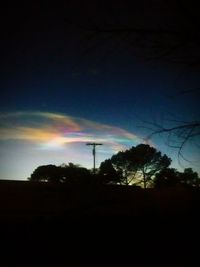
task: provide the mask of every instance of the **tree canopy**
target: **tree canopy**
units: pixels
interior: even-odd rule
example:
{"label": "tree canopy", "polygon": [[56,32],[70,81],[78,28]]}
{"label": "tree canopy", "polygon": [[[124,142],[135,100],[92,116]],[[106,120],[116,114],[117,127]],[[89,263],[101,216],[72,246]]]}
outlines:
{"label": "tree canopy", "polygon": [[31,175],[29,179],[30,181],[34,181],[55,182],[86,182],[88,178],[92,175],[91,174],[89,170],[83,167],[81,167],[72,163],[68,163],[67,165],[64,164],[60,166],[50,165],[45,165],[37,167]]}
{"label": "tree canopy", "polygon": [[173,168],[167,168],[156,174],[154,181],[154,187],[158,188],[179,186],[182,185],[182,186],[199,187],[200,185],[200,179],[198,175],[199,174],[195,172],[190,168],[185,168],[183,172],[180,172]]}
{"label": "tree canopy", "polygon": [[43,165],[36,168],[31,175],[29,179],[31,181],[36,181],[53,182],[59,182],[61,178],[62,174],[61,176],[60,168],[54,165],[50,165],[52,164],[48,165]]}
{"label": "tree canopy", "polygon": [[[145,189],[151,182],[153,178],[157,173],[166,168],[170,165],[171,161],[168,157],[147,144],[141,144],[130,149],[125,151],[121,151],[111,157],[110,161],[113,167],[116,171],[120,177],[120,183],[125,185],[134,184],[142,184]],[[102,164],[99,171],[102,171]],[[107,175],[109,172],[107,169]]]}
{"label": "tree canopy", "polygon": [[105,161],[101,163],[98,174],[99,178],[102,183],[120,183],[121,181],[121,173],[114,168],[112,163],[111,159],[106,159]]}

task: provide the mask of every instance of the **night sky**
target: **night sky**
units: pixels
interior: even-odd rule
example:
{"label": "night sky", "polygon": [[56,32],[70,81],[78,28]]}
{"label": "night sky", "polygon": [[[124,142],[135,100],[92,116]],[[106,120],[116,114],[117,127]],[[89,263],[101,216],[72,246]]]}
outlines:
{"label": "night sky", "polygon": [[[92,157],[91,148],[85,146],[85,142],[92,141],[102,142],[104,146],[97,148],[97,164],[119,151],[140,143],[150,133],[148,129],[144,128],[144,121],[171,125],[171,120],[186,121],[194,121],[200,119],[199,96],[200,79],[198,64],[193,63],[200,55],[198,45],[193,43],[187,33],[194,29],[194,23],[198,18],[195,7],[189,6],[188,17],[184,6],[176,5],[176,1],[141,1],[132,8],[128,3],[99,1],[65,1],[68,3],[42,5],[35,3],[1,7],[1,38],[0,51],[1,55],[0,104],[0,179],[27,179],[36,167],[45,164],[59,164],[71,162],[78,163],[88,168],[92,168]],[[171,60],[178,54],[169,54],[165,48],[165,54],[152,46],[157,39],[168,46],[172,47],[177,44],[177,37],[171,38],[170,34],[158,38],[156,34],[149,34],[113,33],[110,29],[123,27],[128,28],[133,27],[139,29],[165,29],[165,31],[178,31],[185,32],[186,45],[179,46],[178,56],[183,62]],[[156,136],[149,142],[157,148],[168,155],[173,159],[173,165],[178,168],[177,151],[167,146],[164,138]],[[195,146],[188,144],[184,153],[193,163],[184,162],[185,167],[191,166],[195,170],[199,171],[198,164],[199,154]],[[190,12],[194,12],[192,21]]]}

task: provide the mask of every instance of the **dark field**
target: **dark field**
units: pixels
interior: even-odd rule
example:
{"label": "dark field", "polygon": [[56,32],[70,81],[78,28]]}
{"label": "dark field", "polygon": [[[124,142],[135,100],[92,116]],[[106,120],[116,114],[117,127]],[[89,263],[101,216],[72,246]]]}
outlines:
{"label": "dark field", "polygon": [[181,216],[194,216],[198,215],[199,209],[200,191],[197,189],[185,188],[153,189],[148,189],[144,190],[138,187],[132,187],[108,185],[103,186],[91,184],[85,185],[71,184],[71,185],[36,182],[8,181],[0,181],[0,209],[1,223],[28,223],[44,221],[50,221],[63,220],[67,219],[72,220],[78,217],[87,218],[98,217],[112,217],[116,216],[133,217],[139,219],[145,216],[149,216],[168,219]]}
{"label": "dark field", "polygon": [[[57,249],[61,247],[64,254],[78,261],[73,255],[86,250],[84,257],[92,252],[93,256],[103,259],[107,256],[116,263],[119,255],[123,260],[125,253],[129,257],[135,256],[143,250],[157,258],[163,257],[167,259],[171,258],[171,253],[184,253],[185,249],[188,255],[189,249],[194,246],[193,239],[197,237],[199,230],[199,216],[200,191],[189,188],[179,188],[158,190],[152,189],[145,190],[133,187],[85,185],[58,185],[46,183],[6,181],[0,181],[0,211],[1,241],[6,251],[13,247],[17,250],[21,249],[21,243],[26,254],[33,253],[37,257],[46,250],[51,251],[48,257],[48,261]],[[110,253],[113,248],[115,254]],[[107,264],[103,266],[113,266]]]}

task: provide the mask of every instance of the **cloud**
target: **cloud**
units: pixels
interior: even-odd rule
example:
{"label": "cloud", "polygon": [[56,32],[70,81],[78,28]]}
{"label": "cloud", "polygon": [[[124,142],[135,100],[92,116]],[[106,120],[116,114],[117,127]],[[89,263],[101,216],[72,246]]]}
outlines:
{"label": "cloud", "polygon": [[5,142],[11,140],[18,142],[27,143],[36,145],[40,149],[60,149],[73,144],[75,145],[88,142],[102,142],[105,146],[102,152],[106,150],[106,148],[111,152],[116,152],[127,148],[143,141],[140,137],[121,128],[99,123],[81,118],[74,117],[63,114],[44,112],[15,112],[11,113],[0,113],[0,141]]}
{"label": "cloud", "polygon": [[58,165],[70,162],[77,163],[88,168],[92,168],[93,164],[92,151],[91,147],[84,145],[88,142],[96,142],[104,144],[97,148],[96,165],[98,167],[100,163],[119,151],[129,148],[144,141],[140,137],[121,128],[108,125],[80,118],[70,116],[63,114],[43,112],[13,112],[11,113],[0,113],[0,179],[6,179],[23,180],[30,176],[34,169],[40,165],[53,164]]}

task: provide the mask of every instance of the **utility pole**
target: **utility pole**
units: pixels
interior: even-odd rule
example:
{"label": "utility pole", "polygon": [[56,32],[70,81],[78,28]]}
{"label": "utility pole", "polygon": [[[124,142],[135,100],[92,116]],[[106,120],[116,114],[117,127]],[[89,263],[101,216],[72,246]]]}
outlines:
{"label": "utility pole", "polygon": [[95,163],[96,159],[96,146],[103,145],[100,143],[86,143],[86,145],[91,146],[93,147],[92,151],[93,157],[93,174],[95,174],[96,170],[96,161]]}

